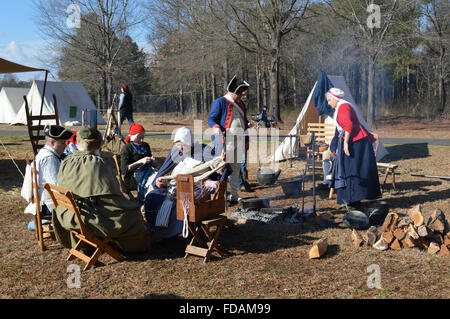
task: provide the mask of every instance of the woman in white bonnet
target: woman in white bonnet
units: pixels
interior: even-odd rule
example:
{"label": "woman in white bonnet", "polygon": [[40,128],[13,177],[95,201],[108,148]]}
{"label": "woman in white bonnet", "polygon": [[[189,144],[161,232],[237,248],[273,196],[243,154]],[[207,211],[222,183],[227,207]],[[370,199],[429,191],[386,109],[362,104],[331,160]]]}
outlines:
{"label": "woman in white bonnet", "polygon": [[337,203],[355,205],[360,201],[365,199],[369,200],[381,197],[380,187],[375,155],[372,144],[375,140],[375,137],[363,127],[357,113],[354,109],[350,102],[344,100],[344,92],[338,88],[332,88],[326,94],[326,98],[329,105],[335,110],[334,115],[334,119],[336,123],[336,128],[339,132],[338,147],[336,151],[335,163],[333,167],[331,186],[337,190]]}

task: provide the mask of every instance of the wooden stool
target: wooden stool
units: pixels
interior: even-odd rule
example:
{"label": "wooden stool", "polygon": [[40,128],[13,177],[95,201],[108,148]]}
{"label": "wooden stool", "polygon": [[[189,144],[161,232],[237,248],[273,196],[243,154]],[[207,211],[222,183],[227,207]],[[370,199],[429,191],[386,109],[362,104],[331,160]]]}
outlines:
{"label": "wooden stool", "polygon": [[380,168],[385,168],[385,171],[383,179],[380,188],[381,186],[381,191],[382,193],[389,173],[391,173],[392,180],[392,184],[395,191],[397,191],[396,185],[395,182],[395,169],[399,166],[395,164],[383,163],[377,163],[377,167]]}
{"label": "wooden stool", "polygon": [[[185,258],[190,254],[202,257],[204,257],[203,263],[206,263],[209,259],[213,251],[217,251],[220,256],[224,258],[225,253],[222,249],[218,243],[218,239],[220,235],[221,231],[227,220],[226,216],[217,216],[217,217],[204,220],[196,224],[190,221],[188,224],[189,229],[193,236],[190,242],[187,246],[185,252]],[[202,239],[201,230],[205,234],[207,239],[206,242]],[[218,226],[214,234],[212,233],[211,228],[215,226]]]}

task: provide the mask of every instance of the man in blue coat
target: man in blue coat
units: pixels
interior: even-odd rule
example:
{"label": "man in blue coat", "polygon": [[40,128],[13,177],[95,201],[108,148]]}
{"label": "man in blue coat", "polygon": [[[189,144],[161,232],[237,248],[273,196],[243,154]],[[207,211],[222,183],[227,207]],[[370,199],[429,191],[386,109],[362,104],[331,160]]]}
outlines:
{"label": "man in blue coat", "polygon": [[[225,153],[226,162],[230,164],[232,171],[230,178],[230,189],[231,195],[229,199],[231,204],[237,203],[240,199],[238,192],[238,188],[240,168],[242,161],[242,155],[248,147],[248,139],[244,135],[249,125],[246,115],[246,107],[244,103],[241,99],[249,87],[249,84],[245,81],[243,81],[234,76],[228,85],[226,94],[214,101],[208,118],[208,124],[213,130],[213,142],[218,150],[220,145],[226,147],[221,151]],[[223,133],[225,133],[225,139],[223,139]]]}

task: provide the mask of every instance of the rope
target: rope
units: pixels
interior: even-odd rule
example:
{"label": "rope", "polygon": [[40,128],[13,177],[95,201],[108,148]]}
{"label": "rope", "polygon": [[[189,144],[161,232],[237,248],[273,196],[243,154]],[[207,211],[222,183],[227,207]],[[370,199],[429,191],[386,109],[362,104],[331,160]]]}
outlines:
{"label": "rope", "polygon": [[189,198],[189,194],[185,192],[181,192],[180,194],[184,216],[182,234],[183,238],[187,238],[189,234],[188,223],[188,215],[189,209],[191,204]]}
{"label": "rope", "polygon": [[22,172],[15,161],[12,157],[10,153],[9,152],[1,139],[0,140],[0,141],[3,147],[10,158],[11,159],[13,163],[16,167],[23,178],[25,178],[24,174]]}

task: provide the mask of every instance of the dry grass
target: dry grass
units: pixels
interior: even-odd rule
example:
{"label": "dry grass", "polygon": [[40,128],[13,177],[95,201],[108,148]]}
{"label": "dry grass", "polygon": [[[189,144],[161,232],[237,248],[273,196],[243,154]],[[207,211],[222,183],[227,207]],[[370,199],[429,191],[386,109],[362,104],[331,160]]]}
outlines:
{"label": "dry grass", "polygon": [[[335,200],[328,200],[328,192],[318,194],[317,207],[324,223],[315,224],[308,222],[301,225],[280,225],[240,224],[224,229],[220,241],[231,254],[224,259],[214,258],[205,265],[199,257],[183,258],[187,240],[179,237],[156,244],[151,253],[130,256],[125,262],[118,263],[106,255],[99,259],[106,264],[82,273],[80,289],[67,288],[67,249],[53,248],[41,253],[33,233],[25,227],[32,217],[22,213],[26,203],[20,196],[20,188],[23,180],[4,148],[0,146],[0,169],[2,173],[0,188],[0,298],[249,298],[447,298],[450,294],[450,258],[432,255],[417,249],[378,251],[368,247],[354,248],[350,241],[350,230],[341,223],[344,212],[340,210]],[[438,175],[448,175],[450,168],[449,147],[430,146],[418,144],[408,146],[388,145],[391,160],[399,164],[397,183],[399,193],[394,193],[389,183],[384,195],[392,210],[403,216],[412,205],[421,204],[426,218],[439,206],[450,221],[450,183],[442,180],[411,177],[411,173]],[[270,205],[286,205],[295,203],[301,207],[302,198],[283,198],[281,186],[265,187],[256,185],[256,164],[249,165],[251,183],[255,186],[255,193],[241,193],[245,196],[265,196],[276,198]],[[0,136],[7,150],[23,171],[26,156],[31,159],[31,147],[26,137],[12,137]],[[317,260],[308,260],[307,255],[311,242],[322,237],[327,237],[330,246],[326,256]],[[380,265],[382,289],[369,289],[367,285],[367,267],[372,264]],[[152,152],[162,161],[171,145],[170,141],[151,139]],[[281,178],[300,174],[303,162],[294,162],[291,170],[289,161],[281,164],[282,172]],[[305,183],[305,204],[312,206],[311,181]],[[169,131],[177,126],[165,125],[164,130]],[[416,135],[407,137],[420,137],[425,133],[421,131]],[[329,213],[333,217],[326,222],[325,218]],[[444,134],[450,132],[448,127]],[[73,261],[81,266],[81,262]]]}

